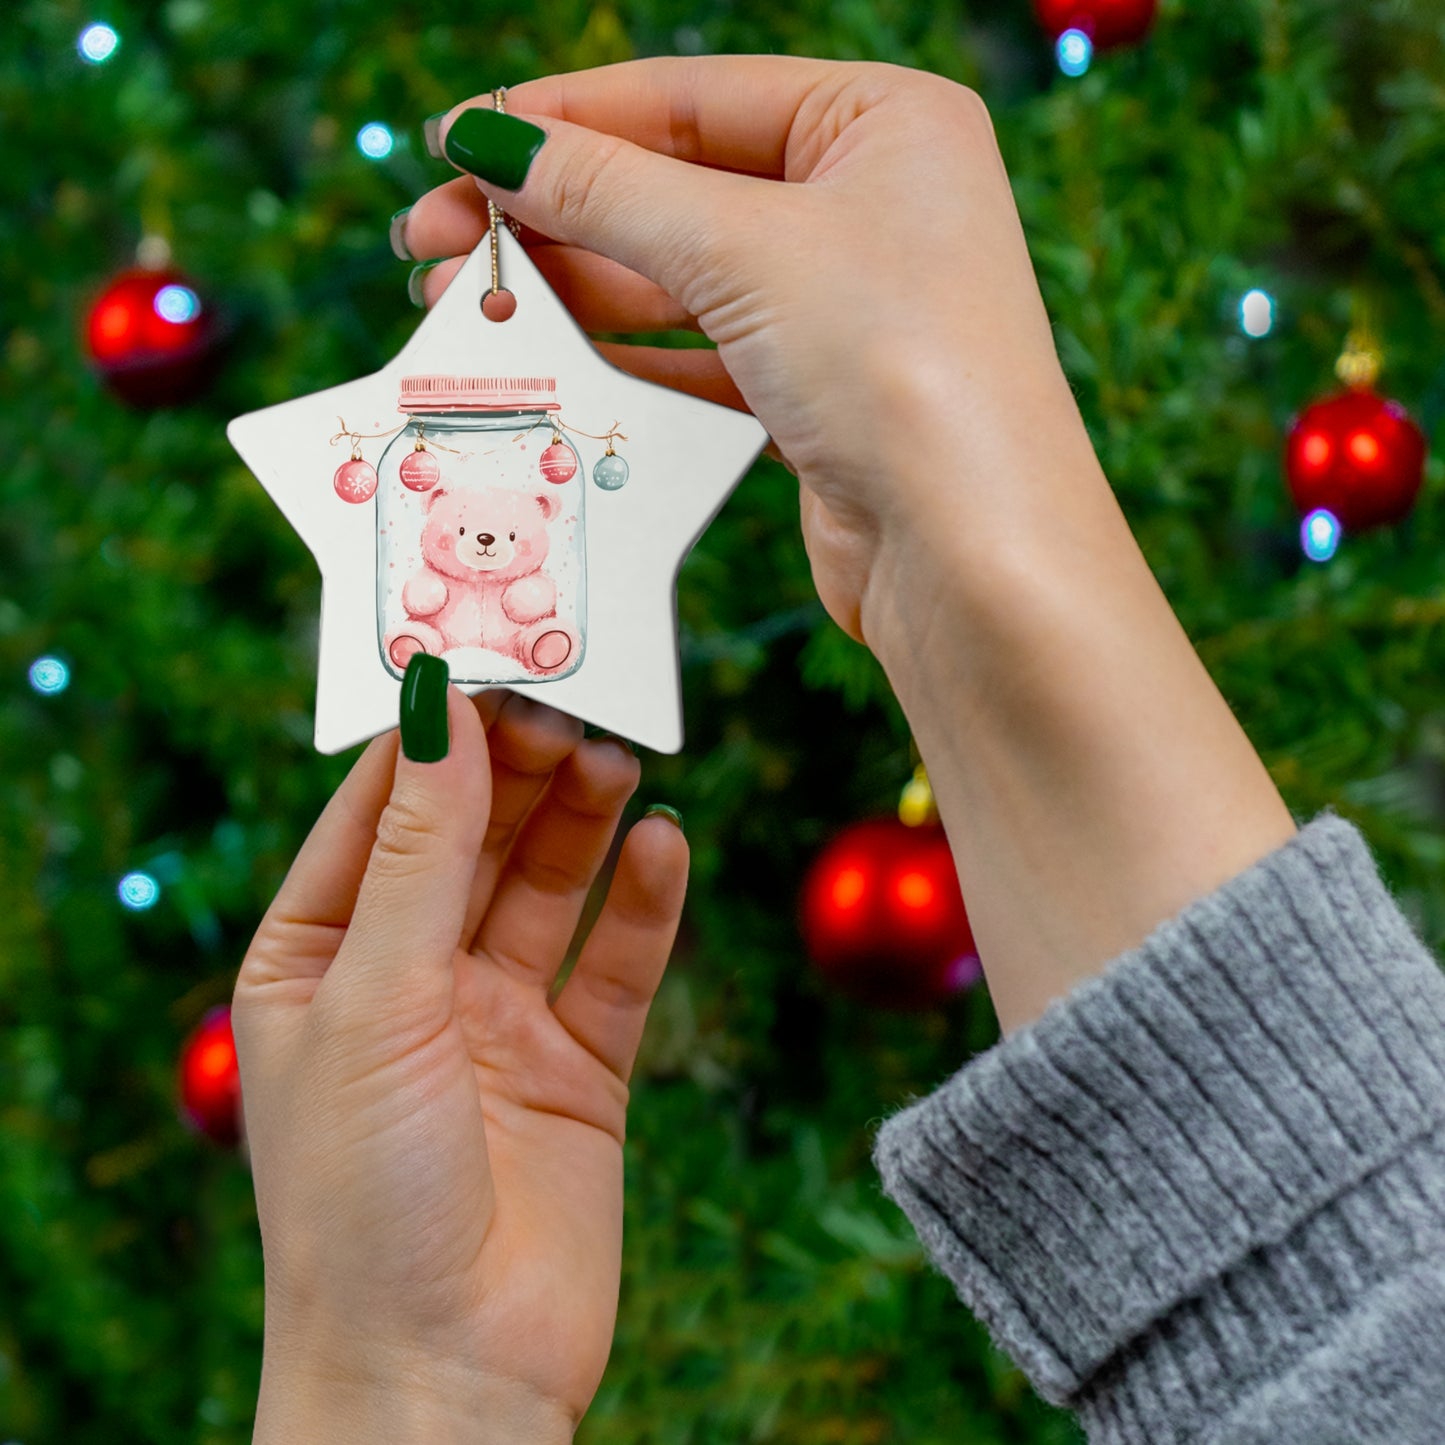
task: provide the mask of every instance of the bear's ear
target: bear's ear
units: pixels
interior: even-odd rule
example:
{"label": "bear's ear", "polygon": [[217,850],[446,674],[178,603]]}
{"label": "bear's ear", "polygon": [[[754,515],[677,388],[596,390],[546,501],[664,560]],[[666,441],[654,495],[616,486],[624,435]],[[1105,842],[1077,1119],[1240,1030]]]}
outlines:
{"label": "bear's ear", "polygon": [[546,521],[550,521],[554,519],[560,510],[561,504],[560,500],[555,494],[545,493],[538,493],[534,497]]}
{"label": "bear's ear", "polygon": [[425,503],[425,509],[428,514],[440,498],[446,494],[445,488],[437,488],[429,494]]}

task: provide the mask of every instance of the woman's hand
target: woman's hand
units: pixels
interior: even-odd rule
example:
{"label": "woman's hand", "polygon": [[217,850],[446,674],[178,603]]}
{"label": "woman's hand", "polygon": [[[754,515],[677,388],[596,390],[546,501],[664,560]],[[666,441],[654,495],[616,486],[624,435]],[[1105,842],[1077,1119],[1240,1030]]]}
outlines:
{"label": "woman's hand", "polygon": [[[936,76],[895,66],[759,56],[645,60],[527,82],[508,91],[507,113],[542,126],[548,135],[516,192],[464,176],[421,197],[404,219],[404,244],[413,256],[458,258],[425,272],[424,295],[433,303],[486,231],[488,195],[522,223],[533,260],[589,332],[703,331],[717,351],[602,344],[608,358],[636,374],[754,411],[801,482],[803,531],[821,601],[850,635],[878,644],[868,610],[869,586],[892,593],[894,573],[915,567],[921,549],[960,524],[1006,534],[1002,513],[1018,514],[1016,495],[1041,470],[1065,471],[1072,459],[1097,467],[1056,351],[987,109],[976,93]],[[444,144],[466,108],[492,106],[487,94],[462,103],[440,122]]]}
{"label": "woman's hand", "polygon": [[596,1391],[610,1350],[619,1291],[627,1079],[680,918],[688,854],[680,829],[662,817],[646,818],[627,835],[605,904],[556,1002],[548,998],[640,768],[620,740],[580,740],[581,724],[521,696],[472,701],[448,688],[449,753],[437,763],[407,760],[392,733],[370,745],[320,818],[262,924],[241,970],[232,1007],[266,1266],[266,1347],[256,1441],[476,1440],[489,1442],[568,1440]]}
{"label": "woman's hand", "polygon": [[[753,410],[801,481],[802,530],[820,597],[834,619],[877,653],[910,722],[947,827],[992,996],[1006,1030],[1026,1021],[1169,917],[1287,840],[1295,826],[1259,758],[1197,657],[1137,547],[1094,453],[1058,356],[990,119],[977,94],[936,76],[895,67],[776,57],[653,59],[528,82],[508,92],[507,112],[541,126],[547,136],[515,191],[465,175],[423,196],[405,218],[404,241],[414,257],[460,257],[484,235],[487,195],[522,223],[533,259],[589,332],[697,327],[718,343],[716,352],[604,346],[614,362],[640,375]],[[482,95],[449,111],[438,126],[453,162],[488,171],[487,142],[465,111],[492,104]],[[460,261],[426,272],[426,298],[434,302]]]}

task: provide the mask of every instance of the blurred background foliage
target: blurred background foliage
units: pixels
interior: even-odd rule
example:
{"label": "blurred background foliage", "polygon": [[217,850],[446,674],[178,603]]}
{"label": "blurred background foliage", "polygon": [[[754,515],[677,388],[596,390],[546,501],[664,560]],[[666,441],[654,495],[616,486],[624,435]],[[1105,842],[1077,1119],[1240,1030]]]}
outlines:
{"label": "blurred background foliage", "polygon": [[[978,88],[991,104],[1068,375],[1146,557],[1300,819],[1331,804],[1364,828],[1403,904],[1434,947],[1445,938],[1445,638],[1439,460],[1409,521],[1347,542],[1329,565],[1305,564],[1279,469],[1281,434],[1293,411],[1323,392],[1358,300],[1371,303],[1388,358],[1381,385],[1433,428],[1442,407],[1439,339],[1445,314],[1445,17],[1429,0],[1167,0],[1151,41],[1065,80],[1022,0],[636,0],[377,4],[377,0],[10,2],[0,40],[3,515],[0,554],[0,1436],[30,1445],[247,1440],[261,1360],[261,1257],[246,1166],[188,1133],[174,1113],[176,1048],[207,1007],[226,1001],[249,935],[323,801],[352,760],[310,750],[319,580],[311,558],[224,441],[227,418],[377,369],[417,324],[386,240],[387,216],[451,173],[421,147],[420,120],[464,97],[547,72],[661,53],[772,51],[919,65]],[[890,809],[910,768],[908,730],[875,663],[827,622],[810,588],[792,478],[762,461],[693,553],[680,583],[688,744],[679,758],[647,756],[639,800],[678,805],[696,850],[688,919],[639,1064],[630,1130],[625,1273],[614,1359],[579,1439],[590,1445],[1061,1443],[1079,1438],[1071,1420],[1040,1405],[933,1271],[867,1161],[874,1124],[993,1042],[997,1029],[982,991],[926,1015],[887,1015],[835,998],[808,967],[795,929],[795,889],[811,856],[847,820]],[[200,403],[139,413],[111,398],[84,364],[84,310],[147,234],[160,234],[234,330],[226,367]],[[1280,324],[1261,342],[1240,335],[1236,307],[1252,285],[1277,296]],[[117,906],[116,880],[137,866],[163,880],[160,904],[134,915]],[[75,37],[93,19],[115,25],[122,47],[104,67],[81,63]],[[25,686],[28,663],[48,652],[74,669],[69,691],[43,698]],[[396,130],[392,155],[370,162],[353,139],[369,120]]]}

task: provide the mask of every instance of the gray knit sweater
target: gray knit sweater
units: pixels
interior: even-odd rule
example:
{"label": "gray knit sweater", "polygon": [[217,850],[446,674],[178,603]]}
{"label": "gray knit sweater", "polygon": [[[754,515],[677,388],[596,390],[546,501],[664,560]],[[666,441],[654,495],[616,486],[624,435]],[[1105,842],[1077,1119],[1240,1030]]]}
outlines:
{"label": "gray knit sweater", "polygon": [[888,1194],[903,1208],[935,1263],[1046,1399],[1077,1409],[1094,1445],[1353,1445],[1445,1443],[1445,977],[1393,900],[1356,827],[1326,810],[1277,851],[1158,927],[1143,944],[882,1126],[873,1154]]}

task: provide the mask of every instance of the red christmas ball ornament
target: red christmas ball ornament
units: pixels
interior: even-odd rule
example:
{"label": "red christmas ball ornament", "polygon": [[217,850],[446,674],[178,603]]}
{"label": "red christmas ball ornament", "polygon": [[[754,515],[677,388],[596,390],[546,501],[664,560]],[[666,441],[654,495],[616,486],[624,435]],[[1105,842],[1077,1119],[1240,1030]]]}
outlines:
{"label": "red christmas ball ornament", "polygon": [[356,455],[339,467],[334,477],[334,489],[342,501],[359,505],[369,500],[377,490],[378,482],[377,474],[373,465]]}
{"label": "red christmas ball ornament", "polygon": [[240,1079],[228,1005],[209,1011],[182,1046],[179,1065],[179,1096],[183,1117],[196,1129],[219,1144],[230,1148],[239,1142],[241,1102]]}
{"label": "red christmas ball ornament", "polygon": [[539,466],[542,476],[549,482],[560,485],[570,481],[577,471],[577,461],[570,447],[559,440],[552,443],[543,451],[539,459]]}
{"label": "red christmas ball ornament", "polygon": [[1054,41],[1069,30],[1078,30],[1087,35],[1096,51],[1135,44],[1143,40],[1151,29],[1157,14],[1158,0],[1035,0],[1035,10],[1041,25]]}
{"label": "red christmas ball ornament", "polygon": [[1320,508],[1328,510],[1348,533],[1400,521],[1410,512],[1423,482],[1427,445],[1424,435],[1400,403],[1382,397],[1369,387],[1354,387],[1310,405],[1293,421],[1286,443],[1285,467],[1289,490],[1302,517]]}
{"label": "red christmas ball ornament", "polygon": [[[402,459],[399,469],[401,481],[411,491],[420,493],[430,491],[440,479],[440,466],[436,457],[419,443],[416,448]],[[375,490],[374,480],[371,489]]]}
{"label": "red christmas ball ornament", "polygon": [[85,341],[88,354],[110,390],[125,400],[141,408],[173,404],[196,397],[212,379],[218,357],[218,328],[212,312],[190,280],[172,269],[133,269],[118,276],[95,301],[86,318]]}
{"label": "red christmas ball ornament", "polygon": [[811,961],[836,988],[862,1002],[880,1007],[910,1010],[937,1006],[979,979],[981,971],[951,852],[941,825],[910,826],[891,818],[864,820],[845,829],[818,855],[804,882],[801,899],[801,927]]}

